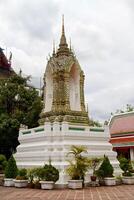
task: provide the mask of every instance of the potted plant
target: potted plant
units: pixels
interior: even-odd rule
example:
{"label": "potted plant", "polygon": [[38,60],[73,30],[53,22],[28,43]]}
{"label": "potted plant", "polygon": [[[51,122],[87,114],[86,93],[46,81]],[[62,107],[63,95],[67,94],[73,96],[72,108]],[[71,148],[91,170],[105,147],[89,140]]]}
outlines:
{"label": "potted plant", "polygon": [[110,162],[108,157],[104,155],[103,161],[100,167],[99,168],[97,173],[99,177],[102,182],[104,181],[105,185],[110,186],[116,185],[116,180],[114,176],[113,175],[114,170],[113,167]]}
{"label": "potted plant", "polygon": [[28,183],[27,174],[27,170],[24,168],[18,170],[18,176],[17,174],[15,181],[14,179],[15,187],[21,188],[24,187],[27,187]]}
{"label": "potted plant", "polygon": [[91,177],[91,181],[96,181],[97,176],[96,175],[96,168],[98,167],[102,160],[102,158],[92,157],[94,158],[91,158],[90,168],[93,170],[93,173]]}
{"label": "potted plant", "polygon": [[13,156],[13,154],[9,159],[7,163],[7,165],[5,169],[5,175],[4,182],[4,186],[10,186],[8,187],[13,186],[14,186],[14,182],[13,179],[16,178],[18,170],[17,167],[16,162]]}
{"label": "potted plant", "polygon": [[50,164],[45,164],[45,165],[40,172],[40,174],[41,182],[40,180],[41,185],[41,189],[53,189],[54,187],[55,182],[58,181],[59,177],[59,173],[58,169],[57,169],[49,163]]}
{"label": "potted plant", "polygon": [[5,156],[1,154],[0,155],[0,185],[3,185],[4,181],[4,171],[7,164],[7,161]]}
{"label": "potted plant", "polygon": [[131,175],[133,174],[129,171],[132,170],[132,166],[130,161],[124,157],[121,157],[120,159],[119,157],[120,167],[123,171],[122,176],[123,174],[122,181],[124,184],[134,184],[134,176]]}
{"label": "potted plant", "polygon": [[28,170],[27,174],[28,180],[28,187],[31,188],[40,189],[41,187],[40,181],[42,177],[42,171],[43,167],[36,167],[38,168],[33,168]]}
{"label": "potted plant", "polygon": [[28,181],[28,187],[30,188],[34,188],[34,178],[35,168],[31,168],[33,169],[28,169],[27,173]]}
{"label": "potted plant", "polygon": [[82,155],[83,153],[87,153],[87,148],[84,146],[73,146],[75,145],[71,146],[70,152],[66,155],[68,156],[70,154],[72,155],[72,159],[68,160],[69,164],[69,165],[66,170],[66,171],[71,178],[72,179],[68,181],[68,187],[72,189],[81,189],[84,185],[84,179],[85,175],[88,170],[90,166],[90,161],[87,157]]}

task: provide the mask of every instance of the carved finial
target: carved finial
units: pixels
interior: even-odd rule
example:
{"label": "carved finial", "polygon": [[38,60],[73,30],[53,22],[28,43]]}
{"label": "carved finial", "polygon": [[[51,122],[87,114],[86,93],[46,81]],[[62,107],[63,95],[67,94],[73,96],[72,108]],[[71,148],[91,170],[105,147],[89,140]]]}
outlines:
{"label": "carved finial", "polygon": [[70,40],[70,51],[72,51],[71,41],[71,37]]}
{"label": "carved finial", "polygon": [[55,54],[55,41],[53,39],[53,57]]}
{"label": "carved finial", "polygon": [[22,71],[20,67],[19,75],[22,76]]}
{"label": "carved finial", "polygon": [[50,166],[51,164],[51,156],[49,156],[49,162],[48,160]]}
{"label": "carved finial", "polygon": [[12,56],[12,52],[10,50],[9,62],[10,66],[11,64]]}

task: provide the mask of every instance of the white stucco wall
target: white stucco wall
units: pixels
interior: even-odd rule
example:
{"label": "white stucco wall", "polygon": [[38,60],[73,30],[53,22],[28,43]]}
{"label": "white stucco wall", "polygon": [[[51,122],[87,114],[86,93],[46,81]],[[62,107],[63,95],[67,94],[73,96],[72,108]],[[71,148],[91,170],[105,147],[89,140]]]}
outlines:
{"label": "white stucco wall", "polygon": [[[88,151],[88,157],[100,157],[104,156],[104,154],[108,156],[115,170],[114,171],[115,174],[120,174],[119,162],[116,158],[117,153],[112,150],[112,146],[109,142],[109,131],[107,127],[103,128],[97,128],[85,126],[78,126],[67,123],[69,122],[64,122],[61,124],[58,122],[54,122],[52,125],[50,122],[46,122],[44,126],[41,126],[33,129],[21,130],[19,136],[19,140],[20,144],[17,148],[17,152],[15,155],[18,167],[21,168],[25,167],[28,168],[39,166],[43,166],[44,164],[49,162],[49,158],[51,158],[52,165],[59,169],[60,173],[60,178],[57,184],[67,184],[67,181],[69,178],[65,172],[65,170],[68,165],[67,159],[67,155],[72,145],[83,145],[87,147]],[[89,173],[90,175],[90,170]]]}

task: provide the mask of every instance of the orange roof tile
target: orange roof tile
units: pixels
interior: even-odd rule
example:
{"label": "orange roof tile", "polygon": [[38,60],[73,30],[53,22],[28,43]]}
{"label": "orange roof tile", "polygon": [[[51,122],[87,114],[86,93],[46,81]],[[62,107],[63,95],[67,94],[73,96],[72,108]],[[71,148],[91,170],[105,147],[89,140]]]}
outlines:
{"label": "orange roof tile", "polygon": [[134,132],[134,112],[129,112],[131,113],[124,113],[117,115],[113,116],[110,121],[110,134],[125,133],[129,133],[130,131],[130,133]]}

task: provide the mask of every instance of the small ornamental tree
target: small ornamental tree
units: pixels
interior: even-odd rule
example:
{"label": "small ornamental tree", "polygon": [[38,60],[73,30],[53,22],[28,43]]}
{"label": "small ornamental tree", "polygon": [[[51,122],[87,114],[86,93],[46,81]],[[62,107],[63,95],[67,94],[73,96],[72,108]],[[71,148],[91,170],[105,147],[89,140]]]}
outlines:
{"label": "small ornamental tree", "polygon": [[114,171],[113,167],[110,162],[108,157],[104,155],[104,158],[102,163],[98,170],[98,175],[99,173],[102,178],[109,177],[113,177],[113,173]]}
{"label": "small ornamental tree", "polygon": [[16,178],[18,171],[15,159],[14,160],[13,154],[8,161],[7,165],[5,169],[5,177],[8,178]]}
{"label": "small ornamental tree", "polygon": [[83,146],[78,146],[72,145],[68,154],[67,153],[67,157],[68,155],[72,155],[72,159],[71,157],[69,161],[68,159],[69,165],[66,170],[66,171],[73,181],[74,180],[83,180],[83,187],[84,185],[84,178],[86,173],[90,167],[91,161],[87,156],[83,155],[85,153],[86,155],[87,151],[87,147]]}
{"label": "small ornamental tree", "polygon": [[131,172],[130,172],[132,168],[131,162],[126,158],[125,157],[121,157],[120,159],[119,157],[120,167],[120,168],[124,171],[123,176],[132,176]]}
{"label": "small ornamental tree", "polygon": [[26,180],[27,178],[27,169],[23,168],[18,170],[18,175],[16,176],[16,180]]}
{"label": "small ornamental tree", "polygon": [[58,169],[57,169],[53,166],[51,164],[47,165],[49,164],[45,164],[44,168],[43,166],[44,178],[42,178],[46,181],[51,181],[55,182],[58,181],[59,177],[59,173]]}

